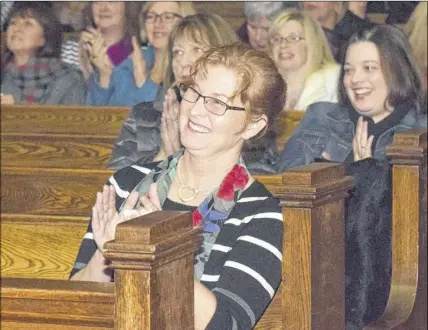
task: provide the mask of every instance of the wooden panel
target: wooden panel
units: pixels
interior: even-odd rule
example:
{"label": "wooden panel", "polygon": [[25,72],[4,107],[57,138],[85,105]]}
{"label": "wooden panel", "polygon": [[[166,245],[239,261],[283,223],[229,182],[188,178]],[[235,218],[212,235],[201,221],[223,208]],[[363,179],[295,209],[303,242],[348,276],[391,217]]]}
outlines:
{"label": "wooden panel", "polygon": [[388,303],[383,314],[379,319],[365,327],[366,330],[371,329],[426,329],[427,318],[427,129],[415,129],[394,136],[393,144],[387,147],[387,154],[393,165],[393,185],[392,250],[392,273],[391,286]]}
{"label": "wooden panel", "polygon": [[52,330],[55,324],[59,330],[64,324],[66,329],[74,329],[70,326],[80,327],[113,328],[114,320],[114,285],[110,283],[78,282],[53,280],[28,279],[9,279],[2,279],[1,296],[1,322],[12,321],[16,324],[22,323],[25,330],[25,323],[42,323],[50,325]]}
{"label": "wooden panel", "polygon": [[270,304],[261,318],[257,323],[254,329],[257,330],[270,329],[268,330],[275,329],[282,329],[282,316],[283,312],[282,297],[282,282]]}
{"label": "wooden panel", "polygon": [[236,30],[243,24],[245,20],[244,11],[244,2],[240,1],[197,1],[193,2],[198,12],[214,13],[221,16],[226,22],[230,24],[233,29]]}
{"label": "wooden panel", "polygon": [[8,135],[3,134],[1,138],[1,163],[3,167],[67,168],[74,169],[105,169],[108,161],[111,155],[115,139],[111,138],[104,139],[99,138],[57,135],[24,136]]}
{"label": "wooden panel", "polygon": [[75,218],[63,220],[59,217],[47,217],[39,216],[13,215],[9,217],[3,214],[1,220],[2,235],[1,236],[1,277],[33,278],[44,279],[68,279],[84,234],[89,221],[77,220]]}
{"label": "wooden panel", "polygon": [[123,107],[92,107],[86,106],[54,105],[2,105],[1,110],[1,125],[2,133],[24,133],[28,135],[33,134],[47,133],[52,134],[67,134],[86,135],[115,138],[119,135],[120,129],[122,125],[128,116],[129,108]]}
{"label": "wooden panel", "polygon": [[103,185],[114,171],[108,170],[103,171],[87,170],[37,169],[15,168],[9,168],[3,167],[1,175],[1,185],[2,213],[44,214],[49,215],[82,216],[89,216],[93,205],[95,201],[95,195],[97,191],[101,190]]}

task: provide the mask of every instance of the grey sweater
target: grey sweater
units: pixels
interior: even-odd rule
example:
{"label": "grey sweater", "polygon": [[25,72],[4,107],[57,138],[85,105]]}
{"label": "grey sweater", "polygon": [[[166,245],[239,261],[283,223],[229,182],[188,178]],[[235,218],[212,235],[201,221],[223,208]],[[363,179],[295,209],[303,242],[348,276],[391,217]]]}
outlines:
{"label": "grey sweater", "polygon": [[[69,73],[57,79],[52,79],[51,83],[48,86],[48,91],[47,96],[44,100],[43,104],[55,104],[59,105],[66,104],[85,104],[86,100],[86,88],[83,76],[81,72],[76,69],[69,72]],[[6,94],[10,94],[14,96],[15,104],[23,103],[23,96],[18,86],[14,82],[8,71],[4,71],[2,74],[1,93]]]}

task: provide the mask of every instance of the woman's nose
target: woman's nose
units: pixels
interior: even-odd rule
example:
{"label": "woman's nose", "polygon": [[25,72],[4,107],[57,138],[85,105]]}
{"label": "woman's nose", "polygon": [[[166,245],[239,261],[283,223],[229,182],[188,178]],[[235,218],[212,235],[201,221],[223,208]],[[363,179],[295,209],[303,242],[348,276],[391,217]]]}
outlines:
{"label": "woman's nose", "polygon": [[364,73],[360,70],[355,70],[352,74],[351,79],[352,83],[356,83],[362,81],[364,77]]}
{"label": "woman's nose", "polygon": [[200,95],[196,102],[192,104],[192,106],[190,110],[190,114],[194,116],[203,116],[207,114],[207,111],[205,107],[205,100]]}

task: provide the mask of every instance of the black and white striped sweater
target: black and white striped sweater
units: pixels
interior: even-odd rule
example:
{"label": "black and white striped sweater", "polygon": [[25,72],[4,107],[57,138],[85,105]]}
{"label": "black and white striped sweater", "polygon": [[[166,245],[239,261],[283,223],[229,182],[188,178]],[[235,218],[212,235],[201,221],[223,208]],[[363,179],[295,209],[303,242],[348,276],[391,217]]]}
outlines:
{"label": "black and white striped sweater", "polygon": [[[238,329],[251,329],[266,309],[281,281],[283,223],[281,209],[278,202],[259,181],[254,181],[242,194],[219,233],[202,275],[201,282],[214,293],[217,299],[217,307],[214,315],[207,328],[215,330]],[[129,195],[132,190],[157,164],[153,163],[142,166],[135,165],[121,169],[108,179],[108,184],[113,185],[116,191],[116,208],[118,209],[122,203]],[[85,235],[71,275],[85,267],[97,248],[93,236],[90,224]]]}

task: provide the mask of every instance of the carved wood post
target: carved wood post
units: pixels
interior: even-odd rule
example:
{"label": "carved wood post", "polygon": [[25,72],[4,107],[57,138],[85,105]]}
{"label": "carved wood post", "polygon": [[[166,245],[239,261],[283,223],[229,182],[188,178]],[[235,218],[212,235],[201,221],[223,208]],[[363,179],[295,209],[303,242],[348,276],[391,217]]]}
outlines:
{"label": "carved wood post", "polygon": [[393,208],[392,231],[392,276],[390,294],[387,306],[382,316],[364,329],[426,329],[427,321],[427,198],[426,194],[427,188],[427,129],[416,129],[403,133],[395,134],[392,146],[387,147],[387,154],[393,166]]}
{"label": "carved wood post", "polygon": [[115,305],[115,330],[193,329],[194,316],[193,293],[194,252],[197,244],[200,240],[200,229],[193,229],[191,213],[177,212],[156,212],[118,225],[115,240],[107,243],[105,257],[112,262],[111,266],[115,269],[116,300]]}
{"label": "carved wood post", "polygon": [[344,166],[340,164],[313,163],[299,168],[288,170],[282,174],[282,183],[277,185],[269,186],[270,191],[280,198],[283,209],[284,225],[283,268],[282,273],[283,329],[303,330],[308,329],[338,329],[343,330],[345,324],[344,291],[345,285],[344,281],[345,273],[344,258],[345,244],[344,221],[344,200],[346,191],[351,187],[354,181],[353,177],[346,177]]}

